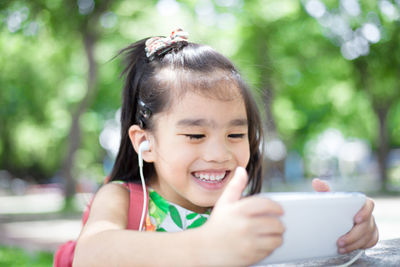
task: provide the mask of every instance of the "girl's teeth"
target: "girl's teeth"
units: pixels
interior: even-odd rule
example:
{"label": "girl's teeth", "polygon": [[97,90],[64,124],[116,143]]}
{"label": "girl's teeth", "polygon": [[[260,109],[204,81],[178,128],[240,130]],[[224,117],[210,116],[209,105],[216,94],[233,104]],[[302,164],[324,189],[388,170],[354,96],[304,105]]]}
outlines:
{"label": "girl's teeth", "polygon": [[209,175],[211,174],[198,173],[195,173],[194,176],[199,179],[205,181],[219,181],[223,179],[225,177],[226,173],[219,174],[219,175],[213,174]]}

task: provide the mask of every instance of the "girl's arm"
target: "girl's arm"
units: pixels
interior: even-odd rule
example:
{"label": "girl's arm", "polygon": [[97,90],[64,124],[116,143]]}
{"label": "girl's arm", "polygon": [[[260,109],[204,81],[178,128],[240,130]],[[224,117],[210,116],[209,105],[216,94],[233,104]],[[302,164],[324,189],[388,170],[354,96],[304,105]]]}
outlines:
{"label": "girl's arm", "polygon": [[73,265],[76,266],[167,266],[248,266],[264,258],[282,243],[282,234],[284,229],[278,218],[282,213],[282,207],[268,199],[253,197],[239,199],[247,183],[247,176],[243,168],[230,182],[214,208],[209,220],[201,227],[176,233],[141,232],[126,230],[129,201],[129,192],[121,186],[113,184],[106,185],[97,193],[92,205],[89,218],[78,240]]}
{"label": "girl's arm", "polygon": [[178,258],[181,263],[185,263],[189,260],[188,256],[196,258],[200,251],[195,249],[196,244],[191,245],[193,240],[201,240],[196,237],[197,231],[188,231],[184,234],[178,233],[164,233],[140,232],[126,229],[128,219],[129,197],[129,192],[122,186],[114,184],[107,184],[100,189],[93,202],[88,220],[81,233],[77,242],[73,265],[78,266],[126,266],[134,264],[139,266],[152,265],[156,266],[171,265],[173,261],[176,263]]}

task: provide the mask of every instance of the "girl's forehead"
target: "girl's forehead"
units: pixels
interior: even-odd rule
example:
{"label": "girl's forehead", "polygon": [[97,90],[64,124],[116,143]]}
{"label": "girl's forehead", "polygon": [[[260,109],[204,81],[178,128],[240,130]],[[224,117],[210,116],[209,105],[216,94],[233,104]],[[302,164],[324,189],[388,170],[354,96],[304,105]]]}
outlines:
{"label": "girl's forehead", "polygon": [[177,69],[164,68],[158,73],[157,77],[160,88],[164,88],[164,90],[169,90],[168,94],[170,97],[170,102],[174,102],[182,100],[188,93],[192,93],[207,97],[211,99],[217,99],[221,101],[230,101],[239,99],[243,99],[243,97],[238,83],[231,73],[218,69],[211,70],[208,72],[203,72],[184,70],[175,70]]}
{"label": "girl's forehead", "polygon": [[[227,99],[222,100],[218,98],[200,94],[196,92],[189,91],[178,100],[174,100],[170,108],[156,115],[158,117],[158,121],[163,121],[171,126],[173,125],[178,126],[205,126],[214,128],[219,127],[223,127],[228,125],[232,126],[232,121],[240,121],[247,126],[247,117],[245,104],[243,100],[240,96],[226,100]],[[179,123],[181,122],[187,122],[185,123]]]}

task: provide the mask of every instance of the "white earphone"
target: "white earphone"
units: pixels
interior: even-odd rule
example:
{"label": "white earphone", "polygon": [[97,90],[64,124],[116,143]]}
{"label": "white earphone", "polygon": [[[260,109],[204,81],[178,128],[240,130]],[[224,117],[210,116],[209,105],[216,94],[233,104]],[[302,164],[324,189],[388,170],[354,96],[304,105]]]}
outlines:
{"label": "white earphone", "polygon": [[147,140],[144,141],[139,145],[138,158],[139,167],[143,167],[143,160],[142,153],[145,151],[149,151],[150,149],[150,142]]}
{"label": "white earphone", "polygon": [[144,179],[143,170],[143,158],[142,153],[145,151],[149,151],[150,149],[150,142],[146,140],[139,145],[138,154],[138,162],[140,175],[143,191],[143,205],[142,214],[139,227],[139,231],[142,231],[143,224],[146,211],[147,194],[146,187]]}

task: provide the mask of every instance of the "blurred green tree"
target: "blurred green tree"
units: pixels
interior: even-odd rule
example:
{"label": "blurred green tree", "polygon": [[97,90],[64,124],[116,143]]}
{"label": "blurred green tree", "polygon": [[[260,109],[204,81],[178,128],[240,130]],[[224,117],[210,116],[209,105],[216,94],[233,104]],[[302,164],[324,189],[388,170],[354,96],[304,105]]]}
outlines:
{"label": "blurred green tree", "polygon": [[[377,125],[375,131],[373,143],[377,150],[380,177],[382,190],[386,190],[388,186],[387,163],[390,146],[399,145],[398,135],[389,130],[395,128],[394,109],[398,108],[400,101],[400,7],[399,1],[365,1],[361,2],[348,0],[329,2],[330,6],[326,6],[323,1],[304,1],[305,10],[320,23],[326,36],[340,49],[341,55],[349,61],[353,77],[353,85],[365,95],[371,105]],[[365,122],[360,122],[359,125]]]}
{"label": "blurred green tree", "polygon": [[[171,27],[181,25],[191,33],[191,41],[209,44],[234,60],[255,89],[254,93],[263,111],[268,140],[276,138],[283,140],[288,149],[303,153],[305,144],[325,129],[331,127],[339,129],[346,135],[367,139],[379,149],[382,179],[385,184],[384,162],[389,148],[400,145],[399,126],[400,111],[399,96],[399,19],[387,18],[375,1],[362,2],[358,16],[344,15],[344,1],[328,1],[318,9],[318,1],[269,0],[233,1],[169,1],[87,0],[53,1],[1,1],[0,8],[0,20],[4,22],[0,29],[0,100],[0,167],[22,177],[30,176],[37,181],[44,181],[57,174],[66,181],[66,195],[69,200],[76,190],[76,180],[85,177],[100,182],[104,173],[102,163],[106,153],[99,144],[99,134],[120,104],[121,83],[117,78],[122,68],[114,61],[110,61],[119,49],[134,41],[153,34],[167,34]],[[380,40],[374,43],[367,40],[368,52],[355,57],[348,48],[357,47],[354,43],[345,45],[336,28],[341,25],[352,32],[351,37],[362,37],[362,30],[366,23],[375,23],[378,17]],[[330,14],[335,23],[333,30],[326,26],[329,20],[320,20]],[[274,165],[282,169],[284,157],[277,161],[267,163],[267,167]],[[379,2],[390,2],[398,14],[398,4],[388,1]],[[309,3],[314,3],[314,14],[310,9]],[[350,18],[345,25],[341,19]]]}
{"label": "blurred green tree", "polygon": [[[111,1],[89,1],[37,1],[29,2],[19,1],[3,6],[3,13],[6,18],[8,29],[3,29],[5,51],[16,51],[13,55],[2,53],[2,56],[10,56],[2,62],[10,63],[5,67],[10,71],[3,73],[2,80],[9,90],[4,90],[6,103],[2,118],[2,157],[3,167],[13,170],[23,167],[18,165],[18,157],[24,156],[23,149],[14,151],[13,145],[19,141],[25,144],[26,140],[13,140],[12,132],[20,139],[27,138],[31,140],[34,155],[44,155],[36,165],[32,160],[27,160],[33,169],[26,169],[32,174],[47,176],[48,172],[40,173],[47,161],[51,162],[49,171],[54,171],[54,167],[61,167],[60,175],[65,181],[65,193],[67,206],[75,192],[76,184],[73,173],[76,153],[81,144],[81,119],[96,97],[98,85],[98,64],[95,58],[95,49],[101,32],[100,27],[100,18],[109,8]],[[53,122],[63,130],[59,137],[66,140],[67,149],[61,149],[65,154],[58,150],[63,147],[61,140],[53,140],[54,149],[45,154],[46,142],[58,135],[38,126],[49,127],[42,121]],[[77,56],[86,58],[86,69],[81,60],[73,59]],[[23,117],[24,122],[15,121],[16,116]],[[86,87],[82,86],[82,79],[86,75]],[[68,118],[68,122],[60,123],[61,117]],[[52,58],[52,52],[58,54],[59,59]],[[28,66],[24,68],[20,65],[27,61]],[[72,110],[70,115],[65,114],[67,110]],[[36,86],[43,91],[33,90]],[[59,108],[67,104],[67,109]],[[6,81],[11,78],[17,81]],[[63,99],[70,103],[62,103]],[[31,132],[36,136],[28,136]],[[38,30],[43,25],[44,30]],[[42,64],[44,69],[38,69]],[[13,46],[10,42],[18,44]],[[50,50],[48,45],[53,45]],[[44,54],[48,58],[42,58]]]}
{"label": "blurred green tree", "polygon": [[144,30],[140,31],[140,23],[134,24],[136,20],[142,19],[144,25],[147,21],[149,10],[154,9],[154,3],[150,1],[140,3],[128,1],[114,1],[72,0],[67,2],[57,1],[16,1],[4,3],[0,6],[0,17],[4,23],[1,28],[0,42],[1,52],[0,97],[5,104],[0,106],[1,134],[0,149],[1,169],[5,169],[25,179],[31,177],[32,181],[45,181],[54,176],[60,177],[65,183],[66,206],[68,206],[76,188],[76,179],[86,175],[96,178],[99,183],[104,174],[102,164],[105,152],[99,145],[98,138],[104,122],[118,108],[120,101],[120,82],[117,78],[122,68],[110,61],[120,49],[142,34]]}

